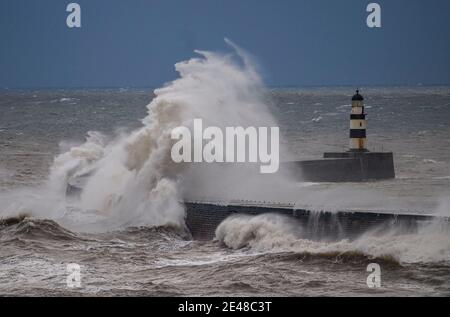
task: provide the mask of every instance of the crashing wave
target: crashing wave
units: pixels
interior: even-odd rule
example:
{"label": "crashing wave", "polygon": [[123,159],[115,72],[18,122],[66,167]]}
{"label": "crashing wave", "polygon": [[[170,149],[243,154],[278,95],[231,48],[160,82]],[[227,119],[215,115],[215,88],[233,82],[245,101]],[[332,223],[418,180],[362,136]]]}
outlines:
{"label": "crashing wave", "polygon": [[406,263],[450,262],[450,229],[447,223],[436,222],[422,226],[416,233],[405,233],[400,230],[383,231],[382,235],[372,232],[365,233],[355,240],[326,241],[317,241],[304,238],[297,234],[298,229],[292,231],[292,226],[287,219],[277,215],[265,214],[256,216],[238,215],[230,217],[223,221],[216,230],[216,239],[228,247],[233,249],[248,248],[256,252],[292,252],[307,255],[342,257],[346,257],[354,255]]}
{"label": "crashing wave", "polygon": [[[263,96],[263,85],[248,56],[231,42],[227,41],[235,50],[235,54],[226,55],[202,51],[196,51],[200,56],[174,65],[181,77],[154,91],[155,97],[148,106],[148,115],[142,121],[142,127],[128,134],[123,134],[111,139],[95,131],[89,132],[85,143],[73,147],[56,157],[51,168],[49,179],[43,188],[25,190],[6,195],[0,196],[0,205],[5,206],[0,209],[0,216],[14,216],[24,211],[36,218],[52,219],[77,230],[83,230],[83,222],[98,224],[97,230],[102,231],[135,226],[171,226],[184,227],[185,211],[181,202],[184,191],[197,189],[188,181],[183,182],[186,165],[174,163],[170,156],[172,144],[171,131],[178,126],[191,127],[194,119],[201,118],[205,124],[218,127],[233,126],[274,126],[274,119],[269,112]],[[206,176],[196,183],[210,189],[215,180]],[[79,210],[79,223],[75,225],[77,215],[72,210]],[[68,187],[71,195],[66,197]],[[94,218],[89,221],[88,214]]]}

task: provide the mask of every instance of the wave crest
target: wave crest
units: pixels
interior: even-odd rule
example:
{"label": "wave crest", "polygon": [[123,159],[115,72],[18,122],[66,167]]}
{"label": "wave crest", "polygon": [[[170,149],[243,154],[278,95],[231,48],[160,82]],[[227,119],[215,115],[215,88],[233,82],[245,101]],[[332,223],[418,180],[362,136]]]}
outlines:
{"label": "wave crest", "polygon": [[409,263],[428,263],[443,262],[450,263],[450,231],[448,223],[436,222],[419,227],[418,232],[403,233],[397,230],[384,231],[382,235],[372,232],[366,233],[354,240],[326,241],[319,241],[307,239],[298,235],[298,231],[287,219],[277,215],[264,214],[255,216],[237,215],[228,218],[221,223],[216,231],[216,239],[228,247],[233,249],[248,248],[253,251],[274,253],[281,252],[292,252],[300,254],[327,257],[365,256],[370,259],[381,259],[388,262]]}
{"label": "wave crest", "polygon": [[25,215],[8,218],[0,220],[0,226],[1,240],[19,239],[36,240],[77,240],[81,238],[78,235],[64,228],[54,221],[52,220],[33,219]]}

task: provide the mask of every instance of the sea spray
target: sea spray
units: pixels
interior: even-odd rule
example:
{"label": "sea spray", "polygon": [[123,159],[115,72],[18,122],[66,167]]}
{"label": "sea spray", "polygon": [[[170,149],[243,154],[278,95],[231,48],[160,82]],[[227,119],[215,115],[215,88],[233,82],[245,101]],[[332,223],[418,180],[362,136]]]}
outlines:
{"label": "sea spray", "polygon": [[404,233],[401,228],[394,228],[388,231],[384,230],[382,236],[375,231],[368,232],[351,241],[347,239],[329,242],[319,241],[301,237],[298,233],[298,228],[294,228],[293,224],[280,215],[274,214],[263,214],[258,216],[239,215],[232,216],[224,220],[218,227],[216,231],[216,239],[228,247],[234,249],[248,248],[255,252],[262,253],[292,252],[304,254],[321,255],[340,255],[357,253],[372,258],[392,259],[400,263],[415,263],[450,262],[450,226],[446,220],[438,220],[419,226],[418,231],[413,233]]}
{"label": "sea spray", "polygon": [[[228,55],[202,51],[196,51],[200,56],[174,65],[181,77],[155,91],[155,97],[148,106],[148,114],[142,121],[142,127],[128,134],[122,134],[111,140],[98,132],[90,131],[85,143],[72,148],[55,158],[47,183],[39,188],[25,189],[0,197],[3,207],[0,213],[5,216],[13,216],[22,211],[35,217],[52,219],[83,231],[83,223],[89,222],[89,230],[110,230],[116,228],[132,226],[184,226],[184,207],[181,201],[188,195],[209,194],[204,189],[214,188],[216,196],[244,195],[236,198],[259,198],[282,191],[287,183],[279,175],[265,179],[264,184],[248,171],[244,180],[242,171],[226,170],[226,178],[215,177],[204,171],[189,174],[187,165],[174,163],[169,155],[174,142],[170,136],[172,130],[179,126],[191,127],[194,119],[201,118],[207,125],[222,128],[229,126],[278,126],[266,103],[264,86],[249,56],[234,44],[226,40],[236,51]],[[77,199],[66,197],[67,183],[75,182],[83,178],[82,191]]]}
{"label": "sea spray", "polygon": [[216,239],[231,248],[236,249],[247,247],[253,248],[259,251],[264,250],[280,249],[296,240],[295,236],[288,218],[277,214],[265,214],[254,216],[242,214],[231,216],[221,223],[216,230]]}

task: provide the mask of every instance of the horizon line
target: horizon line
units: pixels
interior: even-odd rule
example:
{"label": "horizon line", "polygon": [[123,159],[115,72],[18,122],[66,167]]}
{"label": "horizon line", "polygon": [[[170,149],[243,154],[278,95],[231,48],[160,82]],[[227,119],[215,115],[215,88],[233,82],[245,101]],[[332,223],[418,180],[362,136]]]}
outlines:
{"label": "horizon line", "polygon": [[[354,89],[369,88],[415,88],[438,87],[450,87],[450,83],[438,83],[436,84],[361,84],[357,85],[349,84],[305,85],[285,84],[287,85],[265,85],[265,88],[270,89],[297,88],[301,89],[302,88],[342,88],[353,87]],[[0,91],[9,91],[46,90],[108,90],[112,89],[137,90],[154,90],[163,87],[163,85],[158,87],[152,86],[30,86],[8,87],[0,87]]]}

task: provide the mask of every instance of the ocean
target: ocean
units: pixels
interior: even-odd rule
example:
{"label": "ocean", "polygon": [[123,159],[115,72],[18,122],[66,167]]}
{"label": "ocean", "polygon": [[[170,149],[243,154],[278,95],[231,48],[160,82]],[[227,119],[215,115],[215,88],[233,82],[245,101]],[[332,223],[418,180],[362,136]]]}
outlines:
{"label": "ocean", "polygon": [[[182,77],[161,89],[102,89],[0,90],[0,219],[0,295],[53,296],[437,296],[450,296],[450,233],[446,224],[437,221],[412,233],[391,233],[381,236],[365,235],[353,241],[316,241],[294,238],[285,220],[271,215],[225,223],[213,241],[193,241],[184,225],[184,208],[179,202],[185,193],[180,187],[196,187],[195,195],[245,199],[259,199],[260,192],[271,201],[295,203],[319,210],[359,209],[450,216],[450,87],[361,87],[368,115],[368,146],[371,151],[394,151],[396,179],[363,183],[309,183],[290,181],[281,186],[247,184],[241,188],[238,175],[228,190],[216,179],[179,180],[180,171],[166,160],[169,147],[166,132],[174,126],[199,115],[217,125],[274,122],[279,125],[284,149],[282,160],[320,158],[325,151],[347,150],[350,104],[354,89],[347,87],[295,88],[265,88],[252,70],[230,63],[216,64],[221,57],[213,56],[176,65]],[[65,196],[67,179],[89,174],[81,199],[70,199]],[[381,286],[369,289],[367,265],[377,262],[381,269]],[[67,264],[79,264],[80,287],[69,287]],[[192,185],[197,183],[207,184],[208,190]]]}

